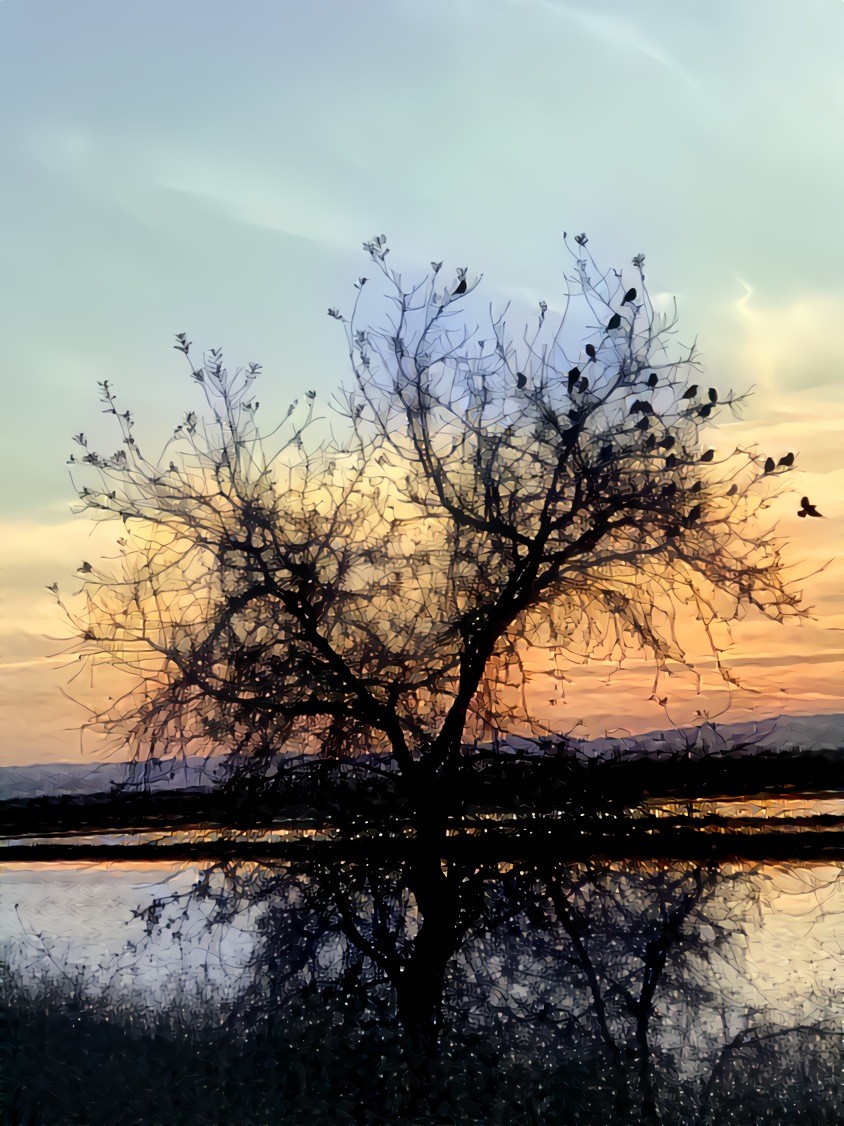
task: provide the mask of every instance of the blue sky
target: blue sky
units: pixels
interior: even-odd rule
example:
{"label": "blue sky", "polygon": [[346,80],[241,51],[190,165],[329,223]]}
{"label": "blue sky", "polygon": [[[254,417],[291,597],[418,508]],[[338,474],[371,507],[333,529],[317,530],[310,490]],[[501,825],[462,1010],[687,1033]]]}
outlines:
{"label": "blue sky", "polygon": [[[232,361],[260,360],[266,370],[261,395],[268,413],[310,385],[326,398],[346,374],[343,341],[324,310],[344,303],[365,263],[360,243],[378,231],[388,233],[395,260],[413,273],[435,258],[482,273],[492,302],[514,301],[514,316],[562,293],[562,230],[585,230],[600,261],[618,266],[644,251],[652,291],[678,300],[682,342],[698,338],[707,372],[725,384],[758,390],[732,437],[799,451],[795,496],[809,491],[829,517],[800,528],[792,498],[782,508],[783,530],[801,534],[796,556],[817,565],[841,552],[844,278],[844,4],[839,0],[682,3],[531,0],[310,0],[306,3],[4,0],[0,5],[0,177],[3,187],[0,287],[5,343],[0,650],[5,759],[72,757],[74,716],[58,693],[66,674],[48,657],[62,628],[43,585],[71,577],[82,552],[96,549],[87,525],[70,520],[70,433],[99,426],[96,381],[107,377],[152,433],[164,433],[193,400],[170,338],[183,329],[199,344],[224,347]],[[835,561],[806,587],[819,621],[795,633],[751,624],[738,656],[763,658],[760,693],[745,706],[771,709],[785,670],[809,668],[790,702],[794,711],[841,710],[842,570]],[[633,688],[619,715],[629,726],[659,724]],[[600,726],[599,694],[584,689],[582,712]]]}

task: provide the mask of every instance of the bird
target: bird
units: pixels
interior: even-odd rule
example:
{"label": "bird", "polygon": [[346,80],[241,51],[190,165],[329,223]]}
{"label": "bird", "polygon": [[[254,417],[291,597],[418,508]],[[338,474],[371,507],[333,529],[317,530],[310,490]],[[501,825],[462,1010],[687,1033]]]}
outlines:
{"label": "bird", "polygon": [[77,570],[84,574],[88,574],[92,572],[93,568],[89,561],[83,561],[81,565]]}
{"label": "bird", "polygon": [[636,425],[636,429],[643,430],[647,430],[650,426],[650,418],[645,413]]}
{"label": "bird", "polygon": [[764,473],[767,474],[771,473],[775,468],[775,463],[773,457],[767,457],[764,466]]}
{"label": "bird", "polygon": [[676,467],[678,463],[676,456],[673,454],[669,454],[665,459],[665,469],[671,469]]}
{"label": "bird", "polygon": [[582,377],[578,385],[577,389],[579,393],[585,393],[588,389],[589,385],[587,377]]}
{"label": "bird", "polygon": [[733,483],[728,491],[726,495],[729,497],[735,495],[738,491],[738,485],[735,483]]}
{"label": "bird", "polygon": [[713,404],[717,403],[718,399],[718,392],[716,388],[710,386],[708,393],[709,398],[711,403]]}
{"label": "bird", "polygon": [[634,302],[637,296],[637,292],[636,288],[630,287],[626,292],[623,297],[621,304],[623,305],[629,302]]}
{"label": "bird", "polygon": [[53,582],[53,583],[45,588],[52,593],[57,595],[59,592],[59,588],[57,582]]}
{"label": "bird", "polygon": [[808,497],[804,496],[801,500],[801,507],[797,515],[802,518],[811,517],[822,518],[822,514],[818,512],[816,506],[809,501]]}
{"label": "bird", "polygon": [[606,327],[608,332],[618,329],[621,325],[621,318],[619,313],[615,313],[610,319]]}
{"label": "bird", "polygon": [[467,290],[467,283],[465,277],[461,277],[456,287],[452,292],[452,296],[459,296],[465,294]]}
{"label": "bird", "polygon": [[575,387],[581,376],[581,373],[579,367],[573,367],[568,373],[567,380],[568,378],[568,393],[570,397]]}
{"label": "bird", "polygon": [[526,385],[527,381],[526,376],[521,372],[517,372],[517,387],[522,390]]}
{"label": "bird", "polygon": [[688,400],[693,398],[696,396],[698,389],[698,385],[691,385],[682,396],[682,399]]}
{"label": "bird", "polygon": [[708,449],[705,453],[701,455],[700,462],[710,462],[713,460],[715,452],[714,449]]}
{"label": "bird", "polygon": [[671,482],[663,487],[661,491],[661,495],[666,498],[670,498],[676,494],[678,490],[678,486],[675,482]]}
{"label": "bird", "polygon": [[703,418],[708,418],[714,408],[714,404],[710,402],[702,406],[698,410],[698,415]]}
{"label": "bird", "polygon": [[793,465],[795,458],[794,452],[789,452],[779,459],[778,465],[787,467],[791,467]]}
{"label": "bird", "polygon": [[638,399],[631,405],[629,412],[631,414],[642,412],[646,414],[651,412],[651,406],[648,402]]}
{"label": "bird", "polygon": [[648,387],[652,388],[656,387],[658,380],[657,373],[653,372],[649,376],[647,382]]}
{"label": "bird", "polygon": [[590,343],[585,345],[585,349],[586,353],[590,360],[594,360],[596,356],[596,350],[594,346]]}
{"label": "bird", "polygon": [[702,505],[698,504],[693,507],[686,516],[686,524],[689,526],[700,518],[703,510]]}
{"label": "bird", "polygon": [[676,443],[676,439],[671,435],[666,435],[659,443],[661,448],[667,451],[671,449]]}

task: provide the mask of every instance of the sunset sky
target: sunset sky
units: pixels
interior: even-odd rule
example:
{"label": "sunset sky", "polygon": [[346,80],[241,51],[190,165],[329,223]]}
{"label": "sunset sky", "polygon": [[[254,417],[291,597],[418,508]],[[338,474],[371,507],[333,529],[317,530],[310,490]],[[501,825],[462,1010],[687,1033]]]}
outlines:
{"label": "sunset sky", "polygon": [[[72,515],[67,461],[74,431],[101,432],[96,382],[106,378],[138,416],[140,433],[164,434],[195,401],[171,336],[181,330],[200,346],[222,346],[233,363],[257,360],[265,367],[260,396],[265,419],[308,386],[326,400],[347,374],[343,339],[325,308],[344,304],[366,263],[360,243],[383,231],[407,274],[424,271],[432,257],[484,274],[484,291],[496,305],[512,298],[511,324],[562,294],[563,231],[587,231],[598,261],[621,268],[642,251],[650,287],[661,302],[677,296],[681,343],[697,338],[708,378],[722,387],[757,388],[741,419],[720,428],[712,443],[722,451],[749,440],[775,455],[796,450],[799,467],[769,513],[792,543],[787,556],[803,575],[827,566],[802,584],[816,620],[792,627],[751,620],[736,628],[730,662],[744,680],[728,718],[844,710],[844,219],[844,3],[840,0],[717,0],[691,5],[669,0],[325,0],[225,3],[220,0],[41,0],[0,2],[0,81],[4,385],[0,535],[0,764],[78,759],[81,713],[61,694],[71,672],[58,654],[63,625],[46,585],[79,590],[78,563],[106,553],[117,527],[91,538],[91,523]],[[573,675],[566,705],[548,716],[579,734],[666,726],[639,669],[607,679],[609,669],[587,668]],[[690,680],[677,684],[669,719],[722,710],[729,696],[708,673],[700,696]],[[801,495],[814,500],[826,520],[797,519]]]}

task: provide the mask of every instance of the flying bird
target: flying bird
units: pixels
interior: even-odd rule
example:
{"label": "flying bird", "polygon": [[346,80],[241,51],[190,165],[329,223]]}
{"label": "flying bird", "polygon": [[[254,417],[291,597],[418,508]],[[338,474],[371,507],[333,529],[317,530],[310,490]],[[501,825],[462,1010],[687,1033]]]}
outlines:
{"label": "flying bird", "polygon": [[787,467],[791,467],[793,465],[795,458],[794,452],[789,452],[779,459],[778,465]]}
{"label": "flying bird", "polygon": [[526,376],[521,372],[517,372],[517,387],[522,390],[526,385],[527,381]]}
{"label": "flying bird", "polygon": [[811,517],[822,518],[822,514],[818,512],[816,506],[809,501],[808,497],[804,496],[801,500],[801,507],[797,515],[802,518]]}
{"label": "flying bird", "polygon": [[629,302],[634,302],[637,296],[637,292],[636,288],[631,288],[626,291],[623,297],[621,304],[623,305]]}
{"label": "flying bird", "polygon": [[691,399],[695,397],[698,391],[698,385],[691,385],[682,396],[682,399],[687,400]]}
{"label": "flying bird", "polygon": [[767,457],[764,466],[764,473],[767,474],[773,472],[776,466],[773,457]]}

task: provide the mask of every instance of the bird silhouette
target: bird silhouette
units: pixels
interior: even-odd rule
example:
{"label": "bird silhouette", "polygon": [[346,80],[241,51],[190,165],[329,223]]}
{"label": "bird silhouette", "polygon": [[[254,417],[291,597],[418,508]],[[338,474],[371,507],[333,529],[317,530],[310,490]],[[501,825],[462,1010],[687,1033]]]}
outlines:
{"label": "bird silhouette", "polygon": [[527,381],[526,376],[521,372],[517,372],[517,387],[522,390],[526,385]]}
{"label": "bird silhouette", "polygon": [[618,329],[621,325],[621,315],[616,312],[610,319],[606,326],[608,331],[613,331]]}
{"label": "bird silhouette", "polygon": [[708,418],[714,408],[714,404],[710,402],[702,406],[698,410],[698,415],[703,418]]}
{"label": "bird silhouette", "polygon": [[587,377],[582,377],[578,385],[577,389],[579,393],[585,393],[588,389],[589,385]]}
{"label": "bird silhouette", "polygon": [[623,305],[629,302],[634,302],[637,296],[637,292],[636,288],[629,288],[625,293],[622,300],[621,304]]}
{"label": "bird silhouette", "polygon": [[452,292],[452,296],[459,296],[465,294],[467,291],[467,283],[465,277],[461,277],[459,280],[457,285]]}
{"label": "bird silhouette", "polygon": [[658,378],[657,373],[653,372],[649,375],[647,382],[648,387],[652,388],[656,387],[658,382]]}
{"label": "bird silhouette", "polygon": [[93,568],[89,561],[84,561],[81,565],[77,570],[84,574],[88,574],[92,572]]}
{"label": "bird silhouette", "polygon": [[676,439],[671,435],[666,435],[661,441],[659,446],[667,451],[671,449],[676,443]]}
{"label": "bird silhouette", "polygon": [[701,455],[700,462],[710,462],[713,460],[715,452],[714,449],[708,449],[705,453]]}
{"label": "bird silhouette", "polygon": [[718,392],[716,388],[710,386],[708,393],[709,398],[711,403],[713,404],[717,403],[718,399]]}
{"label": "bird silhouette", "polygon": [[797,515],[802,518],[811,517],[822,518],[822,514],[818,512],[816,506],[809,501],[808,497],[804,496],[801,500],[801,507]]}
{"label": "bird silhouette", "polygon": [[594,346],[590,343],[585,345],[585,350],[587,355],[589,359],[594,360],[596,356],[596,350]]}
{"label": "bird silhouette", "polygon": [[686,516],[686,523],[688,527],[699,519],[703,511],[702,506],[699,504],[693,507]]}
{"label": "bird silhouette", "polygon": [[686,400],[694,398],[696,396],[698,389],[698,385],[691,385],[682,396],[682,399]]}
{"label": "bird silhouette", "polygon": [[791,467],[793,465],[795,458],[794,452],[789,452],[779,459],[778,465],[787,467]]}
{"label": "bird silhouette", "polygon": [[567,387],[569,396],[571,396],[575,386],[581,377],[581,373],[579,367],[573,367],[568,373],[567,379],[568,381],[568,387]]}
{"label": "bird silhouette", "polygon": [[738,491],[738,485],[735,483],[733,483],[728,491],[726,495],[729,497],[735,495]]}
{"label": "bird silhouette", "polygon": [[647,430],[650,426],[650,418],[645,413],[636,425],[636,429],[643,430]]}
{"label": "bird silhouette", "polygon": [[767,457],[764,466],[764,473],[767,474],[771,473],[775,468],[775,463],[773,457]]}

